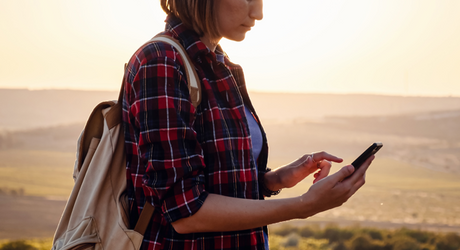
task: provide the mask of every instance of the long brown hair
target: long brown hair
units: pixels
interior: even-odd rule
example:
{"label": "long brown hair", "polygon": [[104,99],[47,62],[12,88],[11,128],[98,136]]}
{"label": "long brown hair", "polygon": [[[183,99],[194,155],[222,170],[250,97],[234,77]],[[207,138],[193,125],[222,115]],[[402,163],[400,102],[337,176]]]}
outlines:
{"label": "long brown hair", "polygon": [[171,14],[181,19],[182,23],[187,27],[196,31],[200,37],[204,35],[204,34],[208,34],[212,37],[217,37],[219,34],[217,29],[215,16],[214,9],[214,0],[161,0],[161,7],[167,14]]}

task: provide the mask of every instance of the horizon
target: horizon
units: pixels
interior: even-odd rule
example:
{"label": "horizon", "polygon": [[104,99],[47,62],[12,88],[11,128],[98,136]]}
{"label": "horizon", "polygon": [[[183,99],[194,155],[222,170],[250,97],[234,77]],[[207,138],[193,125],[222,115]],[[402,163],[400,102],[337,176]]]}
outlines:
{"label": "horizon", "polygon": [[[425,114],[453,112],[457,115],[460,110],[460,97],[432,97],[406,96],[363,94],[298,93],[279,93],[256,91],[250,91],[251,100],[261,120],[265,122],[276,122],[323,121],[324,118],[337,116],[346,117],[394,116],[420,114]],[[4,119],[0,120],[0,128],[11,130],[26,128],[46,127],[58,124],[69,124],[79,121],[85,121],[95,106],[99,103],[106,100],[115,100],[118,96],[118,91],[104,91],[60,89],[43,89],[39,90],[19,89],[0,89],[0,103],[4,108],[0,110]],[[13,108],[8,108],[12,102],[19,103]]]}
{"label": "horizon", "polygon": [[[372,96],[399,97],[408,97],[431,98],[460,98],[460,94],[458,95],[421,95],[411,94],[407,95],[403,94],[380,93],[348,92],[309,92],[295,91],[297,92],[281,91],[259,90],[257,89],[253,90],[248,88],[249,93],[272,94],[282,94],[305,95],[340,95],[338,96],[347,95],[367,95]],[[6,87],[0,86],[0,90],[16,90],[39,91],[71,91],[94,92],[114,92],[119,93],[119,89],[94,89],[72,88],[31,88],[23,87],[25,88]]]}

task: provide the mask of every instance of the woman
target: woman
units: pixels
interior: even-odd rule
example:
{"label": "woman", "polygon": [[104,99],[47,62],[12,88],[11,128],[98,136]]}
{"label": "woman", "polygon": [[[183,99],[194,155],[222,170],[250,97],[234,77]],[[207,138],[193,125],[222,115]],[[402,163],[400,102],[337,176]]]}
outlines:
{"label": "woman", "polygon": [[[293,162],[274,171],[267,170],[267,159],[268,149],[265,134],[249,98],[241,67],[230,62],[218,44],[222,37],[241,42],[246,34],[263,15],[262,0],[161,0],[162,7],[168,14],[165,31],[161,34],[176,38],[186,50],[194,65],[201,83],[202,100],[196,109],[192,104],[186,81],[183,59],[171,45],[160,42],[142,46],[129,61],[123,104],[124,108],[125,142],[127,154],[128,183],[131,199],[137,213],[141,212],[146,201],[156,208],[146,232],[142,249],[268,249],[267,224],[298,218],[307,218],[319,212],[341,205],[364,184],[364,173],[374,157],[369,159],[354,175],[346,179],[354,170],[352,166],[347,166],[327,178],[332,161],[341,163],[341,159],[324,152],[305,155]],[[266,196],[276,194],[283,188],[290,188],[319,169],[314,178],[316,182],[305,194],[295,198],[263,200]]]}

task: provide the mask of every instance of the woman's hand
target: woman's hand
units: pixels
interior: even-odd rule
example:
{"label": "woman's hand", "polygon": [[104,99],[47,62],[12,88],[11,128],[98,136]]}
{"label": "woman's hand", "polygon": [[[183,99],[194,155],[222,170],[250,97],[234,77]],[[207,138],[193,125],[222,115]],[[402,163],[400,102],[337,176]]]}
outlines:
{"label": "woman's hand", "polygon": [[319,170],[321,170],[315,174],[315,177],[314,183],[322,179],[328,175],[331,167],[331,162],[335,162],[339,163],[342,162],[342,159],[327,153],[323,151],[311,154],[307,154],[293,162],[265,174],[265,184],[268,189],[275,191],[284,188],[289,188],[294,186],[305,178],[309,175]]}
{"label": "woman's hand", "polygon": [[354,167],[350,165],[345,166],[340,170],[334,174],[322,180],[311,186],[307,193],[303,194],[300,198],[300,202],[305,204],[304,208],[306,208],[301,214],[300,218],[306,218],[312,216],[317,213],[331,209],[340,206],[344,203],[360,188],[365,184],[365,173],[375,156],[372,156],[366,160],[359,169],[355,171]]}

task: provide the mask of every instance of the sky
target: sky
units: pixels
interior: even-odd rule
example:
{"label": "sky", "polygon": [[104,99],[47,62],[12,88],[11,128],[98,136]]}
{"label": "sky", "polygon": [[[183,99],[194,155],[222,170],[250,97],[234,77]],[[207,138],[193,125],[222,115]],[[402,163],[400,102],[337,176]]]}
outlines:
{"label": "sky", "polygon": [[[286,1],[264,0],[264,17],[247,35],[243,42],[221,41],[222,46],[232,61],[243,66],[249,91],[257,91],[307,93],[362,93],[411,96],[460,96],[460,0],[294,0]],[[139,46],[164,29],[164,15],[157,0],[0,0],[0,59],[0,88],[54,89],[119,90],[124,65]]]}

